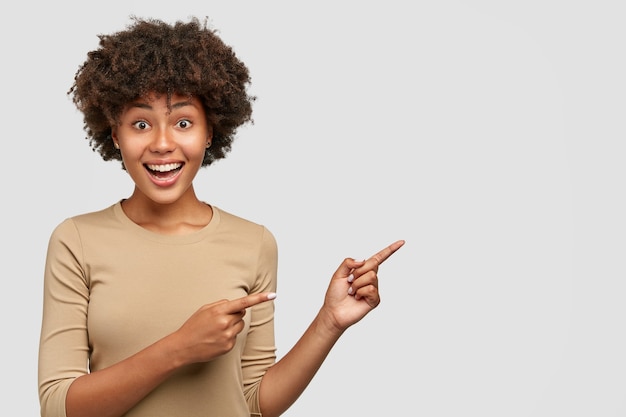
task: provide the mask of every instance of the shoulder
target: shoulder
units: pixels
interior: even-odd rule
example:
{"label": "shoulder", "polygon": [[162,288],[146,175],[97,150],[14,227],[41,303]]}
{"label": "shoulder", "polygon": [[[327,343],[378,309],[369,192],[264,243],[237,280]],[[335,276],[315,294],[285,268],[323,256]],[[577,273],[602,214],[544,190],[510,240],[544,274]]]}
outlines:
{"label": "shoulder", "polygon": [[79,214],[69,217],[65,219],[55,227],[52,233],[52,238],[73,235],[80,235],[82,231],[88,230],[92,228],[105,229],[109,228],[114,221],[115,223],[114,204],[104,209],[96,211]]}
{"label": "shoulder", "polygon": [[268,228],[264,225],[236,215],[215,206],[212,206],[216,215],[219,216],[219,222],[222,227],[231,229],[235,229],[241,232],[254,233],[264,233],[271,234]]}
{"label": "shoulder", "polygon": [[266,247],[276,247],[276,241],[272,232],[264,225],[244,218],[221,209],[219,207],[213,206],[214,211],[217,216],[219,216],[219,228],[221,232],[230,234],[232,236],[239,236],[245,240],[262,243],[261,244]]}
{"label": "shoulder", "polygon": [[115,212],[115,206],[119,205],[119,203],[115,204],[100,210],[76,215],[66,220],[68,220],[80,225],[90,225],[101,224],[104,222],[109,222],[114,221],[116,217]]}

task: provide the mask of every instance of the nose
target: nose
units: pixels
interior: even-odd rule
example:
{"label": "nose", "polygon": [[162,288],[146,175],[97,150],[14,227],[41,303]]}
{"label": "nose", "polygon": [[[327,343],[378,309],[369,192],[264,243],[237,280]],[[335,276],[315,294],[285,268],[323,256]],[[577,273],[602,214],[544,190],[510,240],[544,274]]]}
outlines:
{"label": "nose", "polygon": [[173,132],[169,131],[165,128],[155,129],[154,136],[150,148],[151,151],[157,153],[168,153],[173,151],[176,147],[176,143],[173,136]]}

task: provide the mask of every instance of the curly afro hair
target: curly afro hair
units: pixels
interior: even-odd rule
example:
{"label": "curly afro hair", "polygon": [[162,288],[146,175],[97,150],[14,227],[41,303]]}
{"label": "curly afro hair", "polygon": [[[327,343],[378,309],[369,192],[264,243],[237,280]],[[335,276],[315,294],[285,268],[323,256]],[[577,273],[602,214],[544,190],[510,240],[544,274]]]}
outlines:
{"label": "curly afro hair", "polygon": [[124,107],[130,102],[149,93],[164,94],[169,98],[174,94],[197,96],[203,104],[208,123],[213,127],[212,147],[205,154],[202,165],[207,166],[216,160],[224,158],[230,150],[237,128],[252,120],[252,104],[256,98],[246,92],[250,81],[249,69],[236,56],[233,50],[218,37],[215,30],[210,29],[196,18],[186,22],[178,21],[171,25],[156,19],[140,19],[133,16],[131,24],[124,30],[108,35],[99,35],[99,48],[88,53],[88,58],[79,68],[74,79],[74,83],[68,92],[77,108],[84,114],[84,129],[93,151],[98,151],[104,160],[122,160],[120,152],[115,148],[111,136],[111,127],[117,124]]}

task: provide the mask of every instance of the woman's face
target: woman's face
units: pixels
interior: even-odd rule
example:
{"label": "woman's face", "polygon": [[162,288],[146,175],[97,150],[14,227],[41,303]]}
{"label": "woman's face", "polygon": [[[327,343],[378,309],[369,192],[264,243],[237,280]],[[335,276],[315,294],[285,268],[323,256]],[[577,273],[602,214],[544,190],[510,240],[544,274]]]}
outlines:
{"label": "woman's face", "polygon": [[135,194],[139,193],[158,204],[170,204],[176,202],[188,191],[192,190],[192,182],[201,166],[206,149],[210,144],[212,137],[212,128],[208,125],[203,107],[198,98],[179,95],[171,96],[171,105],[168,110],[166,95],[150,94],[127,105],[120,118],[119,125],[113,128],[112,137],[115,145],[119,147],[125,168],[135,183]]}

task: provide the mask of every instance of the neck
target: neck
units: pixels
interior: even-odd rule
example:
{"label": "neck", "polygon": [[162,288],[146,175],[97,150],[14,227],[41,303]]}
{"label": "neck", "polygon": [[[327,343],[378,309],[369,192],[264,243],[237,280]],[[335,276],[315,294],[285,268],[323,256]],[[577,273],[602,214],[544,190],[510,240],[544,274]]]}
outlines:
{"label": "neck", "polygon": [[198,230],[206,226],[212,218],[212,211],[211,207],[197,198],[191,187],[189,191],[174,202],[162,203],[152,200],[136,189],[130,197],[122,202],[122,207],[125,213],[133,222],[147,229],[158,233],[169,234],[187,234]]}

